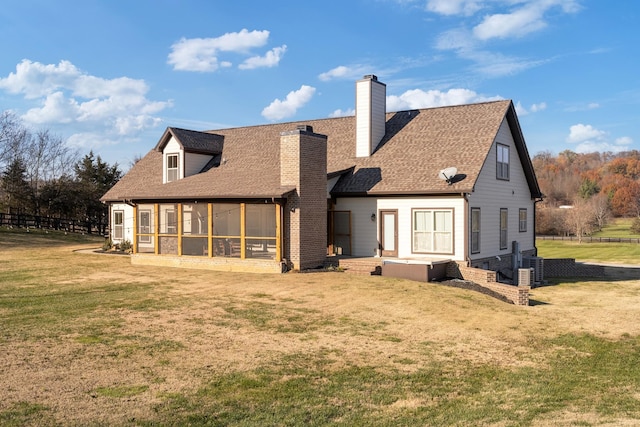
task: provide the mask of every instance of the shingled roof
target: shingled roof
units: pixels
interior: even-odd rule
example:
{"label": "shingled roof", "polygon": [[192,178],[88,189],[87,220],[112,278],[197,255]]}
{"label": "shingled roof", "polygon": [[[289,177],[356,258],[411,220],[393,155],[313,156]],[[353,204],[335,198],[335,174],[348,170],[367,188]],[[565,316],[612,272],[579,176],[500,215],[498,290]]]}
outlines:
{"label": "shingled roof", "polygon": [[222,153],[223,145],[223,137],[215,134],[177,128],[170,127],[169,126],[154,149],[161,152],[169,141],[172,135],[181,146],[185,152],[204,154],[209,154],[213,155]]}
{"label": "shingled roof", "polygon": [[[370,157],[358,158],[355,154],[356,117],[346,117],[254,126],[199,132],[168,128],[156,147],[142,159],[103,197],[103,201],[224,198],[279,198],[296,189],[280,185],[280,136],[282,132],[295,130],[298,125],[311,125],[314,132],[327,136],[327,170],[329,175],[342,174],[332,192],[334,196],[412,194],[418,195],[467,193],[472,191],[502,122],[505,117],[514,137],[517,150],[533,197],[540,197],[540,192],[512,102],[506,100],[493,102],[386,113],[386,135]],[[166,143],[167,131],[183,145],[186,151],[205,141],[214,141],[222,147],[222,160],[220,165],[198,174],[166,184],[162,184],[162,153],[157,149]],[[456,166],[460,178],[450,185],[438,178],[439,171],[449,166]]]}

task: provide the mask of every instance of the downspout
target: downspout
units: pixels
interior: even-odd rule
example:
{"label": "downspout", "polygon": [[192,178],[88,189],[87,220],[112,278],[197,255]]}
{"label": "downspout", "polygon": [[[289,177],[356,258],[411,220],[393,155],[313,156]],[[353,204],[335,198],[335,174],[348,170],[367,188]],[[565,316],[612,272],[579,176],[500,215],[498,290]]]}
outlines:
{"label": "downspout", "polygon": [[472,266],[471,265],[469,250],[470,229],[469,218],[469,203],[468,199],[469,193],[461,193],[464,200],[464,225],[463,229],[466,230],[464,241],[464,250],[466,265],[468,267]]}
{"label": "downspout", "polygon": [[534,256],[538,256],[538,252],[536,244],[536,236],[537,232],[536,225],[536,207],[537,203],[542,202],[543,198],[541,197],[537,199],[534,199],[534,203],[533,208],[534,206],[533,213],[533,242],[534,252],[535,250]]}

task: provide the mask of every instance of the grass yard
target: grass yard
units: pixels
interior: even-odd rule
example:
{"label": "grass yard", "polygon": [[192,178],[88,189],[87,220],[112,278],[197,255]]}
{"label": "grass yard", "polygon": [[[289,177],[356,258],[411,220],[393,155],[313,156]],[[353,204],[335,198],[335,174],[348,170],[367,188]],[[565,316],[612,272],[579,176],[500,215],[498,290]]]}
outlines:
{"label": "grass yard", "polygon": [[567,281],[532,290],[532,307],[513,306],[472,291],[383,277],[353,276],[338,272],[273,275],[261,275],[131,266],[128,257],[77,253],[73,249],[101,246],[101,241],[0,230],[0,426],[116,425],[229,426],[277,425],[412,426],[420,425],[571,426],[636,425],[640,422],[640,287],[638,281],[590,282]]}
{"label": "grass yard", "polygon": [[640,264],[640,244],[634,243],[594,243],[584,242],[578,245],[577,241],[543,240],[539,239],[535,242],[538,249],[538,255],[544,258],[574,258],[579,261],[588,262],[595,262],[617,264]]}
{"label": "grass yard", "polygon": [[635,218],[614,218],[610,223],[603,227],[604,228],[600,231],[592,233],[594,237],[603,237],[626,238],[638,238],[638,235],[631,232],[631,226]]}

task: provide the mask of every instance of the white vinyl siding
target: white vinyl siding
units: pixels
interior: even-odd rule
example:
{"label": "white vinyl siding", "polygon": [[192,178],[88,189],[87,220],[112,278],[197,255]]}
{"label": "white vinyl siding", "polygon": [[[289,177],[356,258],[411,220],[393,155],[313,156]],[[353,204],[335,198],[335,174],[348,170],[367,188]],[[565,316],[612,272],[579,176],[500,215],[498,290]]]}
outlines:
{"label": "white vinyl siding", "polygon": [[132,206],[122,203],[115,203],[110,205],[110,230],[112,241],[120,243],[126,241],[133,242],[133,217],[134,215]]}
{"label": "white vinyl siding", "polygon": [[[352,224],[352,256],[369,256],[380,255],[378,249],[380,239],[379,232],[380,211],[387,210],[398,210],[398,258],[416,258],[422,256],[432,258],[451,259],[465,261],[465,227],[464,201],[463,197],[444,197],[434,198],[424,197],[408,198],[398,197],[391,197],[387,198],[337,198],[335,209],[339,211],[350,211]],[[413,235],[412,222],[412,209],[450,210],[452,217],[452,247],[450,253],[444,254],[425,254],[412,252]],[[375,222],[371,220],[372,213],[376,214]]]}
{"label": "white vinyl siding", "polygon": [[[526,232],[509,233],[507,238],[511,240],[518,240],[520,244],[520,250],[525,251],[534,249],[534,232],[531,220],[533,209],[533,203],[524,172],[506,118],[501,126],[476,182],[474,191],[468,195],[469,205],[467,215],[471,216],[471,208],[479,208],[482,213],[480,220],[481,238],[479,244],[480,248],[479,252],[472,251],[471,244],[468,249],[471,260],[509,254],[511,250],[511,242],[508,240],[506,249],[500,249],[499,208],[508,208],[508,230],[520,230],[519,209],[526,209],[528,213],[528,224]],[[496,178],[498,145],[509,146],[509,180],[501,180]],[[472,221],[468,220],[469,226]]]}

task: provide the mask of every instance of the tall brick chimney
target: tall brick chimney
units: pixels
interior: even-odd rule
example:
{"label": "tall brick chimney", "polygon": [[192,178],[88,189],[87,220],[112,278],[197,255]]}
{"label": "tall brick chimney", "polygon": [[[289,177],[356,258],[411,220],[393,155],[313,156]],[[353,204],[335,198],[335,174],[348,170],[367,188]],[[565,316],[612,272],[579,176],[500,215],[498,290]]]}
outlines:
{"label": "tall brick chimney", "polygon": [[284,253],[295,271],[322,266],[326,258],[327,244],[327,136],[314,133],[311,126],[303,125],[294,130],[281,133],[280,157],[281,179],[281,186],[295,186],[296,192],[290,195],[285,206],[284,225]]}
{"label": "tall brick chimney", "polygon": [[366,75],[363,79],[356,82],[356,157],[369,157],[375,150],[385,134],[386,114],[386,85],[378,81],[377,76],[373,75]]}

